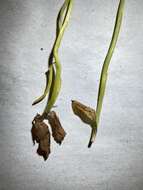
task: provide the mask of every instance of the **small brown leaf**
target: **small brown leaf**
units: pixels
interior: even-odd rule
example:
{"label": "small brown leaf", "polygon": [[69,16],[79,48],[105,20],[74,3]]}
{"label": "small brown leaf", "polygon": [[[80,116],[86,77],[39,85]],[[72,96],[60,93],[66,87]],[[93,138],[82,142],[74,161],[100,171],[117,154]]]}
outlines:
{"label": "small brown leaf", "polygon": [[54,111],[51,111],[47,116],[47,118],[50,124],[52,131],[52,135],[55,141],[59,144],[61,144],[66,134],[66,133],[62,126],[61,125],[60,121],[58,117]]}
{"label": "small brown leaf", "polygon": [[33,142],[35,145],[35,140],[38,144],[40,140],[41,140],[45,137],[48,132],[48,127],[42,120],[39,114],[37,114],[32,123],[33,125],[31,130]]}
{"label": "small brown leaf", "polygon": [[35,144],[35,140],[38,144],[39,142],[39,148],[38,146],[37,153],[42,156],[44,156],[42,157],[46,160],[48,157],[50,153],[50,134],[49,130],[48,125],[46,125],[43,121],[43,119],[38,113],[32,122],[32,127],[31,131],[33,143]]}
{"label": "small brown leaf", "polygon": [[96,119],[96,115],[95,110],[82,104],[79,102],[74,100],[73,102],[72,100],[72,107],[74,114],[78,116],[83,122],[92,126],[92,125],[95,121]]}
{"label": "small brown leaf", "polygon": [[45,137],[44,139],[40,140],[38,150],[37,148],[37,153],[41,156],[43,156],[44,160],[48,160],[47,159],[51,151],[50,150],[50,145],[49,147],[50,143],[50,133],[48,133]]}

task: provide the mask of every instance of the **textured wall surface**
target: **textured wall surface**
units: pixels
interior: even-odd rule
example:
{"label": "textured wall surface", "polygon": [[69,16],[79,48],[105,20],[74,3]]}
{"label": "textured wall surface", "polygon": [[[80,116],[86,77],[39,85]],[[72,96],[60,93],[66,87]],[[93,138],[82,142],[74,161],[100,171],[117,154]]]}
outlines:
{"label": "textured wall surface", "polygon": [[[32,108],[31,104],[35,98],[41,94],[45,85],[45,77],[44,73],[47,68],[47,59],[52,46],[55,35],[55,24],[57,13],[64,0],[0,0],[0,190],[92,190],[143,190],[143,74],[143,0],[130,0],[126,2],[125,13],[122,28],[116,50],[110,66],[108,82],[102,115],[97,137],[96,142],[91,149],[87,149],[87,145],[90,133],[90,129],[74,116],[71,109],[71,99],[75,99],[93,107],[96,105],[96,99],[100,72],[104,58],[108,48],[114,24],[116,12],[119,0],[75,0],[72,15],[69,26],[66,31],[59,53],[63,68],[62,75],[62,87],[60,95],[56,104],[56,110],[60,116],[62,123],[68,134],[65,139],[64,144],[60,147],[52,140],[52,152],[49,158],[45,163],[36,153],[36,147],[33,146],[30,132],[32,119],[37,112],[42,112],[45,102]],[[43,51],[39,50],[43,47]]]}

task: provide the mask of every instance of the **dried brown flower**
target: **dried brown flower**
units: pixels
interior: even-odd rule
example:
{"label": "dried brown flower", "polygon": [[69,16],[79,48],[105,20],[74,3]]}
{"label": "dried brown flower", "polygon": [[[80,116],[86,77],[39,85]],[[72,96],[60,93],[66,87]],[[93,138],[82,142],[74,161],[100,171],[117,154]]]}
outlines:
{"label": "dried brown flower", "polygon": [[51,151],[50,150],[50,134],[49,130],[48,125],[46,125],[43,121],[43,119],[38,113],[32,122],[32,127],[31,131],[33,143],[35,144],[35,140],[38,144],[39,142],[39,148],[38,146],[37,153],[41,156],[43,156],[44,160],[48,160],[47,159]]}
{"label": "dried brown flower", "polygon": [[43,156],[44,160],[48,160],[47,159],[51,151],[50,150],[50,145],[49,147],[50,143],[50,135],[46,135],[46,137],[44,139],[40,140],[39,146],[37,150],[37,153],[41,156]]}
{"label": "dried brown flower", "polygon": [[61,144],[66,134],[66,133],[62,126],[58,117],[54,111],[51,111],[47,116],[47,118],[50,124],[52,131],[52,135],[55,141],[59,144]]}
{"label": "dried brown flower", "polygon": [[96,118],[96,115],[95,110],[89,107],[88,107],[77,101],[73,100],[72,103],[72,107],[74,114],[78,116],[84,123],[91,125],[95,122]]}

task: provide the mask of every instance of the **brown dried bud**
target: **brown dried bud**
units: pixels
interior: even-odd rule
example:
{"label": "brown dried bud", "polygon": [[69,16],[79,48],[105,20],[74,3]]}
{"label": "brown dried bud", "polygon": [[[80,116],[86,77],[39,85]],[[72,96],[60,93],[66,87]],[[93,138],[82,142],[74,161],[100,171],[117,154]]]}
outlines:
{"label": "brown dried bud", "polygon": [[61,144],[66,134],[66,133],[62,126],[61,125],[60,121],[58,117],[54,111],[51,111],[47,116],[47,118],[50,124],[52,131],[52,135],[55,141],[59,144]]}
{"label": "brown dried bud", "polygon": [[47,159],[51,151],[50,150],[50,133],[46,135],[44,139],[40,140],[39,146],[37,150],[37,153],[41,156],[43,156],[44,160],[48,160]]}
{"label": "brown dried bud", "polygon": [[92,125],[95,121],[96,119],[96,115],[95,110],[91,108],[84,105],[77,101],[72,101],[72,107],[74,114],[78,116],[83,122],[92,126]]}
{"label": "brown dried bud", "polygon": [[46,160],[48,157],[50,153],[50,134],[49,130],[48,125],[46,125],[43,121],[43,119],[38,113],[32,122],[32,127],[31,131],[33,143],[35,144],[35,140],[38,144],[39,142],[39,148],[38,146],[37,153],[42,156],[44,156],[42,157]]}

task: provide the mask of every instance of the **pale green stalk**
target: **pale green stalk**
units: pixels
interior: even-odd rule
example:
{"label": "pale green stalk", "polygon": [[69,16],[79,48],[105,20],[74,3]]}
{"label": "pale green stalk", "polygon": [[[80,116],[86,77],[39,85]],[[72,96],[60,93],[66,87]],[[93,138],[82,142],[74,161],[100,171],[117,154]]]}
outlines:
{"label": "pale green stalk", "polygon": [[58,17],[57,21],[58,20],[57,26],[58,32],[59,32],[64,22],[64,21],[66,14],[66,13],[68,9],[69,0],[65,0],[65,1],[59,13]]}
{"label": "pale green stalk", "polygon": [[46,86],[43,94],[41,95],[43,96],[41,96],[32,103],[32,105],[34,105],[40,102],[45,98],[49,91],[51,87],[53,75],[54,70],[53,69],[52,65],[50,65],[49,68],[49,70],[45,73],[46,77]]}
{"label": "pale green stalk", "polygon": [[54,67],[53,66],[54,62],[53,57],[54,59],[53,54],[53,50],[58,36],[62,26],[64,22],[65,16],[68,6],[69,0],[66,0],[63,5],[58,15],[57,22],[56,37],[52,50],[49,57],[49,68],[47,72],[46,73],[46,86],[43,94],[32,103],[32,105],[35,105],[43,100],[46,96],[50,90],[52,83],[53,73],[55,73]]}
{"label": "pale green stalk", "polygon": [[[61,42],[65,29],[67,26],[70,16],[72,8],[73,0],[66,0],[65,3],[67,6],[67,10],[64,20],[62,24],[59,24],[59,32],[54,45],[53,50],[53,56],[55,63],[56,73],[54,82],[53,87],[50,98],[49,97],[48,102],[45,109],[43,114],[49,112],[53,106],[59,94],[59,93],[61,86],[61,66],[60,61],[58,56],[58,52]],[[64,13],[63,9],[61,9],[62,13]]]}
{"label": "pale green stalk", "polygon": [[99,122],[101,112],[105,91],[107,79],[108,69],[110,62],[111,59],[116,45],[120,30],[122,21],[123,14],[124,8],[125,0],[120,0],[116,17],[116,20],[112,37],[110,45],[105,59],[103,65],[101,73],[99,88],[98,95],[96,110],[96,121],[92,127],[92,130],[90,139],[89,144],[88,146],[90,147],[91,145],[95,140],[97,130]]}

